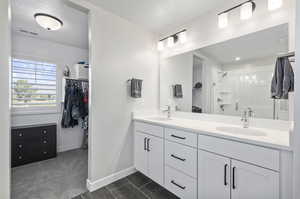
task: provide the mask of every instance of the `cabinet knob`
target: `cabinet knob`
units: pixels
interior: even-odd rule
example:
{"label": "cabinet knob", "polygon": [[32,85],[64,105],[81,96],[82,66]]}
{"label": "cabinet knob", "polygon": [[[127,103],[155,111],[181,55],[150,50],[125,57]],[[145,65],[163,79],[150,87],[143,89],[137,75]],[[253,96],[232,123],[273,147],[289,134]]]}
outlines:
{"label": "cabinet knob", "polygon": [[45,144],[47,144],[47,141],[45,140],[42,142]]}
{"label": "cabinet knob", "polygon": [[21,160],[22,158],[22,156],[18,156],[18,159]]}
{"label": "cabinet knob", "polygon": [[43,130],[43,132],[42,130],[43,134],[47,134],[47,130]]}
{"label": "cabinet knob", "polygon": [[18,136],[21,137],[23,136],[23,133],[19,133]]}
{"label": "cabinet knob", "polygon": [[19,147],[17,148],[22,148],[24,146],[21,144],[17,146]]}
{"label": "cabinet knob", "polygon": [[45,151],[42,153],[46,155],[47,153],[47,151]]}

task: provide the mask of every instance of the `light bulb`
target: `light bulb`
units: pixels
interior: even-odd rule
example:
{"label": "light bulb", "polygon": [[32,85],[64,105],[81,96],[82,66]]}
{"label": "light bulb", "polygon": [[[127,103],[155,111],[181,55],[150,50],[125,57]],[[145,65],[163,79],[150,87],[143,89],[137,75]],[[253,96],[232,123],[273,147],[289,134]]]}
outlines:
{"label": "light bulb", "polygon": [[268,8],[270,11],[275,10],[281,7],[283,2],[281,1],[283,0],[268,0]]}
{"label": "light bulb", "polygon": [[179,42],[183,44],[184,43],[188,40],[187,39],[186,31],[184,31],[178,34]]}
{"label": "light bulb", "polygon": [[219,15],[218,16],[218,22],[219,28],[225,28],[228,24],[228,13],[224,12],[226,13],[223,13]]}
{"label": "light bulb", "polygon": [[158,51],[162,51],[164,49],[164,45],[163,41],[159,41],[157,45],[157,49]]}
{"label": "light bulb", "polygon": [[252,17],[253,13],[253,3],[251,2],[246,2],[248,3],[244,3],[241,7],[241,9],[240,16],[241,20],[246,20]]}
{"label": "light bulb", "polygon": [[174,37],[172,36],[168,38],[167,41],[167,46],[169,47],[173,47],[175,42],[174,41]]}

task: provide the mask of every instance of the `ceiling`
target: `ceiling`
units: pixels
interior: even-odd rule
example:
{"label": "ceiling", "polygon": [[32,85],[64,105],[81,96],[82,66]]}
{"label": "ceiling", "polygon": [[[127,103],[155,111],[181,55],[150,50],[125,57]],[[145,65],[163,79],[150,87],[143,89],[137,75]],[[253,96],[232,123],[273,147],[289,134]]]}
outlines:
{"label": "ceiling", "polygon": [[[84,13],[74,9],[66,5],[63,0],[12,0],[12,18],[13,34],[22,34],[26,36],[29,36],[56,42],[77,47],[81,48],[88,49],[88,16]],[[38,12],[41,13],[46,13],[57,17],[63,21],[64,25],[60,30],[56,31],[48,31],[39,26],[35,21],[33,15]],[[29,34],[20,32],[21,29],[30,32],[37,33],[38,35]]]}
{"label": "ceiling", "polygon": [[91,2],[107,10],[132,22],[141,26],[150,31],[158,34],[166,30],[171,29],[171,27],[181,25],[192,20],[197,17],[228,2],[228,0],[88,0]]}
{"label": "ceiling", "polygon": [[199,52],[213,59],[219,63],[224,65],[235,62],[236,64],[235,58],[240,56],[241,60],[239,62],[261,58],[275,56],[283,52],[284,53],[288,52],[288,26],[289,25],[285,24],[258,32],[241,37],[200,49]]}

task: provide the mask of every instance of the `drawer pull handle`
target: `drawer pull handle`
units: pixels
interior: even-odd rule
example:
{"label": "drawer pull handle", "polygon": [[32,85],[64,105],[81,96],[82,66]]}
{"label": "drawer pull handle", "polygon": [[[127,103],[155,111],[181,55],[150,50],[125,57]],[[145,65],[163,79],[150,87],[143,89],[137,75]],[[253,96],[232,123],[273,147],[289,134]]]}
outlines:
{"label": "drawer pull handle", "polygon": [[21,137],[23,136],[23,133],[20,133],[18,134],[20,138]]}
{"label": "drawer pull handle", "polygon": [[45,130],[43,130],[43,134],[47,134],[47,131]]}
{"label": "drawer pull handle", "polygon": [[23,147],[20,143],[20,145],[18,145],[18,148],[22,148]]}
{"label": "drawer pull handle", "polygon": [[46,155],[48,153],[45,151],[42,153]]}
{"label": "drawer pull handle", "polygon": [[42,142],[45,144],[48,142],[45,140]]}
{"label": "drawer pull handle", "polygon": [[147,151],[146,145],[147,139],[145,136],[144,141],[144,150]]}
{"label": "drawer pull handle", "polygon": [[150,152],[150,145],[149,147],[150,143],[149,145],[150,139],[148,137],[147,142],[147,151]]}
{"label": "drawer pull handle", "polygon": [[187,137],[182,137],[172,134],[171,136],[175,138],[185,140],[186,138]]}
{"label": "drawer pull handle", "polygon": [[184,186],[182,186],[178,184],[173,180],[172,179],[171,183],[176,186],[184,190],[186,187]]}
{"label": "drawer pull handle", "polygon": [[22,158],[22,156],[18,156],[18,159],[21,160]]}
{"label": "drawer pull handle", "polygon": [[224,185],[227,186],[228,185],[227,178],[227,172],[228,164],[225,164],[224,167]]}
{"label": "drawer pull handle", "polygon": [[171,154],[171,158],[172,157],[181,161],[186,161],[186,159],[178,157],[178,156]]}
{"label": "drawer pull handle", "polygon": [[236,176],[236,167],[233,167],[232,170],[232,189],[236,189],[235,174]]}

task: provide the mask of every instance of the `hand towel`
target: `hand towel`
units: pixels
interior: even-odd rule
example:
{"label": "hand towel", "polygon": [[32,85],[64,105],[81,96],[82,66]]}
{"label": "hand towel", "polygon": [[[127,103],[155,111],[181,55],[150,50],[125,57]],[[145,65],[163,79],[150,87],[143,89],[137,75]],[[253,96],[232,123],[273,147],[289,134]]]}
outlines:
{"label": "hand towel", "polygon": [[174,86],[174,97],[177,98],[182,98],[183,97],[182,86],[183,85],[177,84],[175,85]]}
{"label": "hand towel", "polygon": [[271,85],[271,97],[277,99],[288,99],[288,93],[294,91],[294,73],[288,57],[284,57],[282,58],[278,58],[276,62],[275,69],[272,80]]}
{"label": "hand towel", "polygon": [[142,86],[142,80],[136,79],[132,79],[131,82],[131,97],[136,98],[141,98]]}

